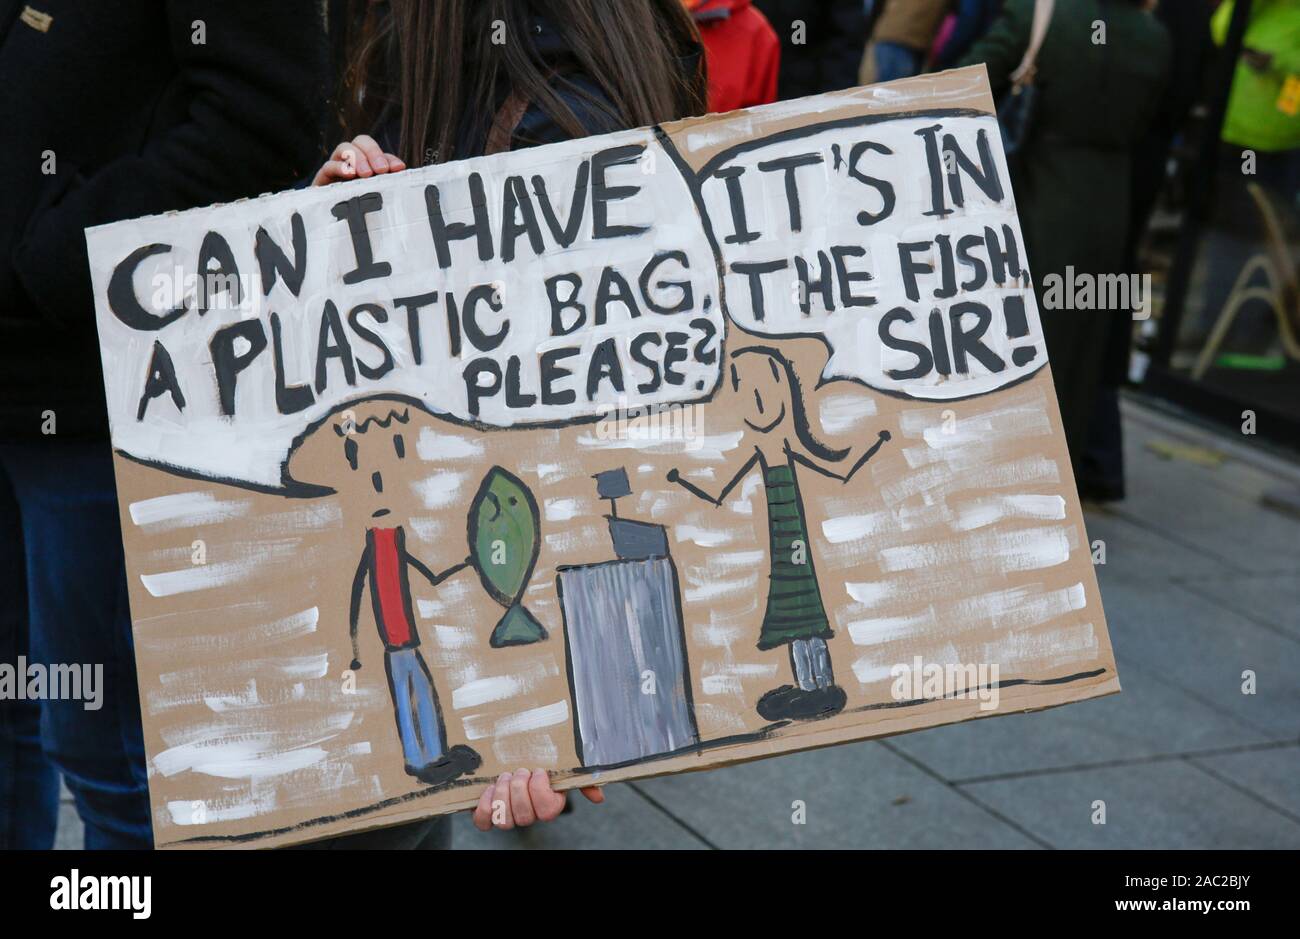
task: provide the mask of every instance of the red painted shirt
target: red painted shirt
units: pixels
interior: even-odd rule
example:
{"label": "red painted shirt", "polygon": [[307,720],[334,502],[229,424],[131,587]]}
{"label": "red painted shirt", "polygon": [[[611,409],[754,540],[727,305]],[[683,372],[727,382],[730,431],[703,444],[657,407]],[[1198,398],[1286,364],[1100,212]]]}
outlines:
{"label": "red painted shirt", "polygon": [[386,649],[394,650],[418,645],[418,636],[414,628],[404,549],[404,531],[400,528],[373,528],[367,531],[371,555],[370,568],[372,602],[377,625]]}

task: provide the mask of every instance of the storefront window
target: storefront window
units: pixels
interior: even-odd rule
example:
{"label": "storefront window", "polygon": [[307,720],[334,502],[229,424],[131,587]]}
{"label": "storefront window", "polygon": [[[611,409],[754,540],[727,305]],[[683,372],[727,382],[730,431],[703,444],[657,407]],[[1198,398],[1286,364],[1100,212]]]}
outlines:
{"label": "storefront window", "polygon": [[[1217,72],[1232,79],[1223,107],[1221,132],[1201,144],[1209,184],[1198,223],[1190,226],[1184,250],[1189,263],[1174,266],[1171,296],[1176,297],[1162,327],[1172,332],[1164,344],[1164,367],[1170,377],[1193,384],[1225,405],[1238,404],[1300,423],[1300,76],[1300,0],[1245,0],[1241,12],[1232,1],[1220,4],[1212,19],[1212,36],[1221,56],[1232,56],[1233,68]],[[1234,13],[1246,19],[1232,31]]]}

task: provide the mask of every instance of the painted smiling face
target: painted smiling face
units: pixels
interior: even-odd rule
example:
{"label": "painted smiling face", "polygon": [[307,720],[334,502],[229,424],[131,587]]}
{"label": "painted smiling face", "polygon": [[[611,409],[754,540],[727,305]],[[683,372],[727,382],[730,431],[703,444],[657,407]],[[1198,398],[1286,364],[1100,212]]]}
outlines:
{"label": "painted smiling face", "polygon": [[507,606],[519,600],[533,571],[539,549],[539,516],[537,502],[523,481],[500,467],[493,467],[485,476],[469,508],[469,542],[470,556],[486,590],[500,603]]}
{"label": "painted smiling face", "polygon": [[742,350],[733,356],[728,364],[728,382],[737,399],[739,412],[748,426],[757,432],[766,434],[781,426],[789,414],[790,387],[788,377],[779,359],[763,352],[752,350]]}

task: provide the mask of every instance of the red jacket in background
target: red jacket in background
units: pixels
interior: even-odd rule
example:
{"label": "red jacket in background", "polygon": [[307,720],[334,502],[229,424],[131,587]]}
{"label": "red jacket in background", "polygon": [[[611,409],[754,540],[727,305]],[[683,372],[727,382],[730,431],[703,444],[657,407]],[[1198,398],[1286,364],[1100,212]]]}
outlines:
{"label": "red jacket in background", "polygon": [[752,6],[750,0],[687,0],[687,4],[702,35],[708,72],[708,110],[717,113],[776,101],[780,50],[780,44],[776,33],[761,12]]}

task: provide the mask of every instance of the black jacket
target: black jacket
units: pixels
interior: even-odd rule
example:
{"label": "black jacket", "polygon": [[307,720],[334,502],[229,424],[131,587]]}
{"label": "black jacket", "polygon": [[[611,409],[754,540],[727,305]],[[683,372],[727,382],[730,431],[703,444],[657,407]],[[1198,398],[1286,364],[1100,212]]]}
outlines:
{"label": "black jacket", "polygon": [[0,137],[4,142],[6,169],[0,206],[0,440],[40,436],[44,411],[54,411],[58,436],[105,436],[107,428],[84,228],[117,220],[226,201],[283,188],[315,170],[320,163],[322,103],[326,92],[326,44],[317,0],[0,0]]}
{"label": "black jacket", "polygon": [[[781,62],[778,83],[778,98],[784,100],[838,90],[855,86],[867,36],[867,18],[862,0],[754,0],[754,4],[769,20],[781,41]],[[801,23],[803,32],[796,31]]]}

